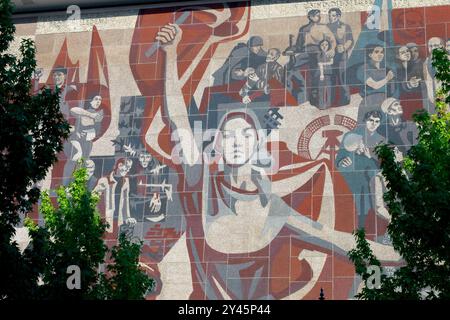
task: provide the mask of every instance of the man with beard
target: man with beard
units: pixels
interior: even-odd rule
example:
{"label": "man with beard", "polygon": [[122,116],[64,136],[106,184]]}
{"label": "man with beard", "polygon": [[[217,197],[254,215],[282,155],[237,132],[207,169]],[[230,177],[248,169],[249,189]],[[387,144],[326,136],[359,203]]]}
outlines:
{"label": "man with beard", "polygon": [[386,122],[380,130],[387,138],[388,142],[395,144],[400,152],[405,155],[408,149],[417,142],[417,128],[413,122],[406,122],[403,118],[403,110],[402,106],[398,100],[392,97],[385,99],[381,106],[381,109],[385,116]]}

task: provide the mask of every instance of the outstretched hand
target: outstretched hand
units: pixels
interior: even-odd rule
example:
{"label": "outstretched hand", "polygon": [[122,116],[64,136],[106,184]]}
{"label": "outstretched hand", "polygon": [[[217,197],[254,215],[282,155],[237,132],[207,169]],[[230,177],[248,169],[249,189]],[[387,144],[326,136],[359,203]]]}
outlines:
{"label": "outstretched hand", "polygon": [[158,193],[154,193],[152,198],[150,202],[150,210],[152,213],[156,213],[160,211],[161,207],[161,202],[160,197]]}

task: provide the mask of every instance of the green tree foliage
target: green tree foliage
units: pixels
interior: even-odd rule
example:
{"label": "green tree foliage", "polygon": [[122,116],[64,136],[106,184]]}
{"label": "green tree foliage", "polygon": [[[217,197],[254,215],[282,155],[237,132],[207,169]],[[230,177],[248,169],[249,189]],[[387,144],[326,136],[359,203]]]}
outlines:
{"label": "green tree foliage", "polygon": [[[415,114],[414,119],[418,126],[419,132],[417,145],[411,147],[405,160],[399,164],[396,160],[392,146],[384,145],[377,147],[377,153],[381,161],[382,173],[387,182],[387,191],[384,196],[391,218],[388,230],[394,249],[402,255],[405,264],[391,276],[381,275],[381,288],[370,289],[366,285],[357,297],[361,299],[450,299],[450,114],[449,110],[450,96],[450,61],[444,49],[434,49],[433,54],[433,65],[436,70],[436,78],[442,83],[436,97],[436,113],[431,115],[423,110]],[[357,241],[357,248],[349,252],[349,257],[354,263],[358,274],[366,281],[370,276],[367,272],[368,265],[381,265],[372,252],[365,238],[364,230],[358,230],[355,234]]]}
{"label": "green tree foliage", "polygon": [[[86,168],[81,167],[74,171],[74,179],[67,187],[62,186],[57,189],[57,205],[53,204],[48,192],[43,192],[40,210],[44,218],[44,226],[38,227],[28,220],[27,225],[33,238],[31,247],[38,249],[33,254],[39,254],[44,261],[42,270],[40,274],[42,283],[38,288],[36,297],[42,299],[142,299],[147,290],[153,281],[139,268],[139,256],[142,243],[133,243],[122,233],[119,238],[119,245],[112,248],[111,253],[111,262],[107,267],[109,276],[98,271],[100,265],[104,263],[105,255],[108,250],[103,240],[107,224],[103,221],[97,208],[99,197],[97,193],[89,191],[87,184],[88,177]],[[77,266],[80,271],[80,289],[70,289],[67,284],[68,280],[72,275],[67,273],[69,266]]]}
{"label": "green tree foliage", "polygon": [[[74,174],[74,181],[66,187],[60,187],[57,191],[57,206],[53,205],[48,193],[43,193],[40,209],[46,224],[40,228],[29,219],[25,221],[31,240],[30,245],[21,253],[17,243],[12,240],[15,234],[15,228],[20,221],[20,215],[29,212],[39,199],[40,191],[36,184],[45,178],[48,169],[57,159],[56,154],[63,150],[63,142],[69,135],[69,125],[60,111],[58,89],[41,88],[39,92],[32,92],[32,78],[36,67],[34,42],[28,39],[22,40],[19,58],[7,52],[14,38],[15,28],[11,19],[13,8],[9,0],[0,0],[0,208],[0,299],[79,299],[83,298],[106,299],[138,299],[143,297],[152,282],[139,268],[138,259],[141,245],[129,242],[123,235],[118,245],[112,249],[112,263],[107,267],[111,275],[107,276],[98,272],[99,265],[103,263],[107,249],[102,238],[106,228],[96,208],[99,196],[88,191],[86,169],[80,168]],[[81,289],[68,289],[67,280],[71,275],[67,273],[67,268],[72,265],[80,267]]]}
{"label": "green tree foliage", "polygon": [[[11,16],[13,8],[9,0],[0,0],[0,185],[0,298],[10,298],[32,296],[36,287],[36,276],[40,264],[39,257],[28,251],[22,254],[16,243],[12,242],[15,232],[14,228],[20,221],[20,215],[30,211],[33,205],[39,199],[39,189],[34,185],[44,178],[48,169],[56,160],[56,154],[62,150],[63,139],[67,138],[69,131],[69,126],[59,109],[59,99],[58,92],[54,92],[49,89],[43,89],[36,94],[32,94],[32,77],[36,67],[34,42],[28,39],[22,40],[19,58],[7,52],[14,38],[15,28],[11,20]],[[36,237],[42,235],[37,231]]]}
{"label": "green tree foliage", "polygon": [[155,282],[139,269],[139,259],[140,249],[142,244],[133,243],[122,233],[119,237],[119,246],[112,247],[111,258],[114,262],[106,267],[110,275],[101,274],[97,286],[94,288],[92,296],[110,300],[118,300],[131,299],[135,300],[142,299],[145,294],[153,289]]}
{"label": "green tree foliage", "polygon": [[[85,168],[79,168],[74,173],[74,180],[66,187],[62,186],[57,189],[57,206],[54,206],[48,192],[43,192],[40,210],[44,218],[45,226],[41,227],[47,235],[45,249],[45,267],[42,274],[43,283],[40,288],[43,297],[51,299],[77,299],[86,297],[97,280],[97,268],[103,261],[107,248],[102,238],[106,229],[106,225],[102,220],[96,207],[98,200],[98,196],[88,190],[87,185],[88,174]],[[67,268],[72,265],[78,266],[81,271],[81,288],[77,290],[69,290],[66,283],[68,278]]]}

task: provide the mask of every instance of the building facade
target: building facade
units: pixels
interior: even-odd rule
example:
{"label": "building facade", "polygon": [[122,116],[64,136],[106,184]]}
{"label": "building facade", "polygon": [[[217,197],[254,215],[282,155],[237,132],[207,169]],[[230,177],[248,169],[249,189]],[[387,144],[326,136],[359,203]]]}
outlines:
{"label": "building facade", "polygon": [[[317,299],[322,287],[328,299],[351,299],[362,285],[346,255],[354,247],[352,231],[364,227],[375,253],[390,271],[401,263],[393,250],[386,229],[390,218],[382,198],[385,186],[374,147],[387,141],[395,145],[398,161],[404,157],[418,135],[411,115],[419,108],[434,112],[435,72],[431,64],[431,50],[437,47],[446,47],[450,54],[450,2],[440,0],[286,1],[255,0],[222,2],[183,2],[167,4],[142,4],[125,7],[84,8],[82,4],[59,11],[32,13],[32,7],[16,15],[16,41],[10,51],[17,50],[20,39],[31,38],[36,42],[38,68],[33,79],[35,91],[45,85],[61,88],[61,109],[71,125],[71,133],[58,159],[41,186],[49,190],[68,183],[78,160],[83,158],[88,168],[90,188],[101,194],[100,212],[109,225],[105,239],[109,246],[115,245],[119,233],[126,232],[131,238],[144,240],[141,265],[157,282],[156,290],[148,293],[147,299]],[[38,211],[32,217],[40,219]]]}

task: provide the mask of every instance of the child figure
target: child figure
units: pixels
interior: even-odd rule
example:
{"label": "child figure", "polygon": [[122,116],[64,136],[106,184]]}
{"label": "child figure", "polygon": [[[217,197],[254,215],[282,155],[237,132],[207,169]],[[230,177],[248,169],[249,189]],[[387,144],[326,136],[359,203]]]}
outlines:
{"label": "child figure", "polygon": [[317,86],[318,94],[318,103],[317,107],[322,110],[331,107],[331,90],[333,70],[332,67],[334,61],[333,57],[329,57],[329,54],[327,55],[331,45],[328,39],[324,39],[319,43],[318,64],[319,69],[318,70],[315,78]]}

